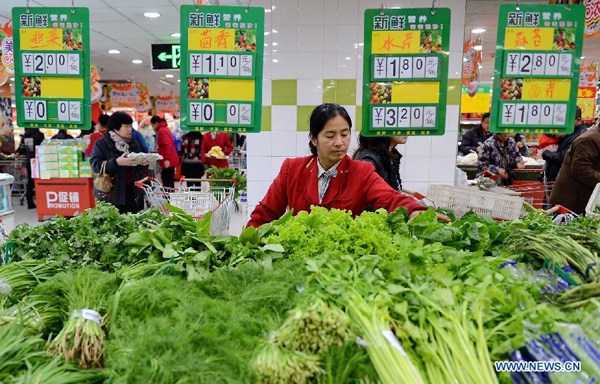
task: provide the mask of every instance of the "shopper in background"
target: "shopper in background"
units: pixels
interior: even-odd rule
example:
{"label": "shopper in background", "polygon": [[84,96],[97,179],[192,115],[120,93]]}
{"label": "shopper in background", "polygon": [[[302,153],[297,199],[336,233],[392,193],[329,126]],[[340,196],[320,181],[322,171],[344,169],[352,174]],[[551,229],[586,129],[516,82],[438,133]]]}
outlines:
{"label": "shopper in background", "polygon": [[522,157],[530,157],[530,151],[525,139],[525,135],[518,133],[514,134],[510,134],[509,136],[515,140],[516,145],[519,152]]}
{"label": "shopper in background", "polygon": [[143,209],[144,197],[143,190],[134,186],[134,182],[146,177],[148,172],[148,164],[144,160],[140,165],[136,165],[136,160],[128,158],[127,155],[132,152],[141,152],[141,147],[137,140],[132,139],[132,129],[133,118],[124,112],[115,112],[109,119],[107,126],[107,133],[95,143],[91,156],[90,161],[94,173],[100,173],[102,163],[106,160],[106,173],[113,177],[113,189],[107,193],[96,191],[97,199],[108,202],[117,207],[120,213],[130,212],[135,213]]}
{"label": "shopper in background", "polygon": [[174,188],[174,179],[175,169],[179,164],[179,158],[175,146],[173,136],[165,119],[158,116],[153,116],[150,121],[151,125],[155,131],[157,136],[157,151],[164,159],[160,160],[161,172],[161,178],[163,186],[171,188]]}
{"label": "shopper in background", "polygon": [[61,129],[59,129],[58,133],[51,137],[51,140],[57,140],[74,139],[74,137],[72,135],[68,134],[67,130]]}
{"label": "shopper in background", "polygon": [[489,130],[490,117],[490,113],[484,113],[481,118],[481,122],[479,126],[471,129],[463,134],[459,147],[459,151],[463,156],[467,155],[472,152],[480,153],[482,145],[492,134]]}
{"label": "shopper in background", "polygon": [[90,141],[87,147],[84,151],[85,156],[90,157],[92,153],[93,148],[96,141],[102,138],[106,132],[107,125],[109,120],[109,116],[107,114],[103,114],[98,117],[98,130],[90,135]]}
{"label": "shopper in background", "polygon": [[34,201],[34,181],[32,177],[31,163],[30,160],[35,157],[35,148],[41,144],[45,138],[43,133],[36,128],[27,128],[22,137],[21,142],[16,152],[20,155],[26,156],[27,183],[25,196],[27,201],[27,205],[28,209],[35,209],[36,205]]}
{"label": "shopper in background", "polygon": [[576,113],[574,125],[574,133],[567,135],[556,135],[558,142],[558,146],[555,152],[547,150],[542,153],[542,157],[545,162],[544,168],[545,178],[548,186],[547,191],[548,195],[551,193],[552,185],[556,180],[568,150],[577,137],[578,137],[587,130],[581,119],[582,113],[580,108],[576,106]]}
{"label": "shopper in background", "polygon": [[600,127],[594,126],[575,139],[567,151],[550,196],[550,203],[555,205],[559,204],[568,208],[578,214],[583,214],[587,204],[597,183],[600,183]]}
{"label": "shopper in background", "polygon": [[478,172],[488,171],[499,176],[499,185],[508,185],[512,184],[514,170],[518,168],[520,169],[524,168],[524,161],[518,150],[514,139],[510,138],[508,134],[495,134],[484,142],[481,149],[478,160]]}
{"label": "shopper in background", "polygon": [[216,146],[220,147],[225,155],[229,156],[233,149],[230,139],[228,134],[221,132],[217,133],[213,132],[203,134],[201,153],[201,161],[207,167],[214,166],[218,168],[228,168],[228,159],[217,159],[206,155],[212,148]]}
{"label": "shopper in background", "polygon": [[402,156],[396,149],[396,145],[400,144],[404,144],[408,141],[406,136],[383,137],[369,137],[359,134],[359,146],[353,157],[354,160],[358,160],[367,161],[373,164],[378,175],[395,190],[402,190],[402,185],[400,175],[400,163]]}
{"label": "shopper in background", "polygon": [[198,132],[192,131],[187,133],[183,137],[179,153],[180,157],[182,175],[187,178],[202,178],[204,175],[204,167],[201,161],[202,132]]}
{"label": "shopper in background", "polygon": [[[312,205],[328,208],[346,209],[357,215],[361,213],[368,207],[375,209],[384,208],[391,212],[402,206],[408,210],[410,220],[426,208],[415,199],[392,189],[375,171],[373,165],[363,161],[352,160],[346,155],[350,142],[352,122],[346,110],[339,105],[326,103],[316,107],[310,117],[310,140],[309,145],[312,155],[305,157],[285,160],[278,175],[262,200],[253,212],[247,226],[256,227],[280,218],[289,208],[296,214],[301,211],[309,211]],[[445,215],[438,215],[439,219],[449,220]]]}
{"label": "shopper in background", "polygon": [[133,129],[132,132],[132,137],[139,142],[141,149],[142,152],[146,153],[150,152],[149,151],[144,138],[136,129]]}

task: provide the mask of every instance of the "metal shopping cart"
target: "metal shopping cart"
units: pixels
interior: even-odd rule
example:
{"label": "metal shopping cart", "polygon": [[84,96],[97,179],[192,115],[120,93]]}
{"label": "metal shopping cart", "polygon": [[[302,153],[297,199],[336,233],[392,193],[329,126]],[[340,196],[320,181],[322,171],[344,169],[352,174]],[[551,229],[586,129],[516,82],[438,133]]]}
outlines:
{"label": "metal shopping cart", "polygon": [[29,159],[25,157],[16,157],[14,162],[13,175],[15,180],[13,185],[12,194],[18,196],[20,205],[24,205],[26,194],[28,178],[27,169],[27,163]]}
{"label": "metal shopping cart", "polygon": [[180,208],[197,220],[201,218],[208,212],[212,212],[211,234],[216,235],[229,234],[229,225],[232,211],[235,204],[233,198],[235,190],[235,181],[228,179],[181,179],[178,187],[174,188],[165,187],[156,179],[152,177],[147,177],[134,183],[136,186],[143,189],[150,206],[159,208],[165,215],[169,215],[167,204]]}

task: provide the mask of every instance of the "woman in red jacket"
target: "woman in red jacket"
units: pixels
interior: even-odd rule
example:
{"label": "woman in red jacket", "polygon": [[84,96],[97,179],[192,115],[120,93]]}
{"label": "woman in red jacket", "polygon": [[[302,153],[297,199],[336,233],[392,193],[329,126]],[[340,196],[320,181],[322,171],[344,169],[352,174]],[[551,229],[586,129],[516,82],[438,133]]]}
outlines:
{"label": "woman in red jacket", "polygon": [[228,159],[218,159],[206,156],[211,148],[216,146],[220,147],[225,155],[230,155],[233,149],[228,133],[218,132],[208,132],[203,135],[201,147],[201,160],[207,167],[214,166],[218,168],[228,168]]}
{"label": "woman in red jacket", "polygon": [[[355,216],[361,213],[369,206],[375,209],[384,208],[391,212],[402,206],[408,210],[410,220],[427,208],[412,197],[395,191],[376,173],[372,164],[367,162],[352,160],[347,155],[350,138],[352,122],[346,110],[339,105],[327,103],[315,108],[310,117],[310,148],[313,156],[285,160],[278,175],[270,187],[266,195],[253,212],[247,225],[256,227],[279,218],[289,209],[293,209],[295,214],[301,211],[309,211],[311,205],[350,210]],[[438,215],[441,220],[449,221],[448,216]]]}
{"label": "woman in red jacket", "polygon": [[179,164],[179,157],[178,157],[172,133],[168,127],[166,120],[158,116],[153,116],[150,121],[151,125],[156,132],[157,140],[157,151],[164,159],[160,161],[161,169],[161,179],[164,187],[174,188],[174,179],[175,169]]}

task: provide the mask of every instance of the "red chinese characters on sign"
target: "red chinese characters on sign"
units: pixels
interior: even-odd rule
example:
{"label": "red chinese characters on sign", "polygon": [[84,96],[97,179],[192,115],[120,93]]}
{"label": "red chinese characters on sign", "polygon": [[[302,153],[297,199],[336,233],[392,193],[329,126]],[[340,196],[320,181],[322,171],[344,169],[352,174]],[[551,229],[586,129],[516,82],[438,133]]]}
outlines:
{"label": "red chinese characters on sign", "polygon": [[215,40],[218,49],[219,48],[228,48],[227,43],[228,39],[231,35],[227,30],[223,29],[221,29],[221,30],[216,37]]}
{"label": "red chinese characters on sign", "polygon": [[551,81],[548,81],[546,89],[546,97],[550,98],[548,99],[553,99],[555,86],[555,81],[553,80],[549,80]]}
{"label": "red chinese characters on sign", "polygon": [[533,41],[534,47],[539,47],[541,44],[542,37],[541,39],[541,37],[539,28],[535,28],[533,31],[534,35],[533,37]]}
{"label": "red chinese characters on sign", "polygon": [[528,41],[526,37],[523,32],[517,32],[514,45],[518,47],[524,47],[528,45]]}

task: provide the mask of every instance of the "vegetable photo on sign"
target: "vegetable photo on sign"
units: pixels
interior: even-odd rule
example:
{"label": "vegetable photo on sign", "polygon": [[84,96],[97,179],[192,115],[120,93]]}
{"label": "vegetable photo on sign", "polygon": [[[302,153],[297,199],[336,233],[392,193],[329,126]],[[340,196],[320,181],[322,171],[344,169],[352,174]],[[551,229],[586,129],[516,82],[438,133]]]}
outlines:
{"label": "vegetable photo on sign", "polygon": [[82,35],[81,30],[77,29],[63,29],[63,48],[67,50],[83,50],[83,42],[82,44],[83,39]]}
{"label": "vegetable photo on sign", "polygon": [[419,52],[421,53],[425,53],[438,52],[442,51],[442,31],[426,31],[421,33],[421,38]]}
{"label": "vegetable photo on sign", "polygon": [[575,50],[575,28],[558,28],[554,30],[554,34],[553,49],[556,50]]}
{"label": "vegetable photo on sign", "polygon": [[188,78],[188,98],[199,99],[208,99],[209,95],[209,79],[205,78]]}
{"label": "vegetable photo on sign", "polygon": [[377,82],[379,83],[371,83],[371,104],[382,104],[391,103],[392,91],[392,83],[383,83]]}
{"label": "vegetable photo on sign", "polygon": [[235,51],[251,51],[256,52],[256,31],[252,29],[236,29],[235,36]]}

